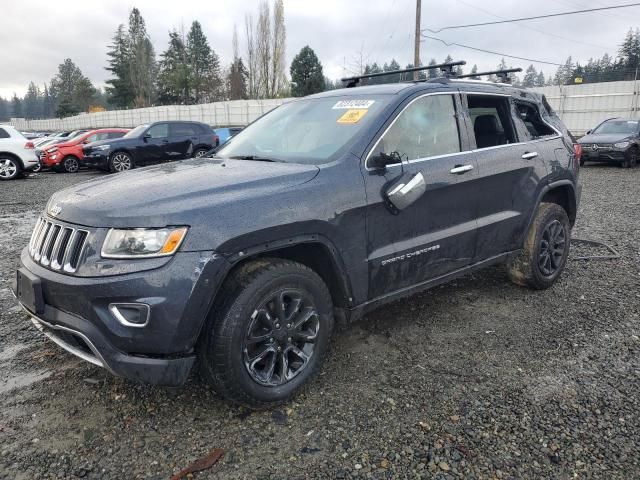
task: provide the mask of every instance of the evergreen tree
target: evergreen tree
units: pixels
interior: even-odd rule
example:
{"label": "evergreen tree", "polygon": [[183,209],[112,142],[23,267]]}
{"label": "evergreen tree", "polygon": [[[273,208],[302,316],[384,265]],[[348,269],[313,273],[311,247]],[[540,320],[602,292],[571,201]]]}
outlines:
{"label": "evergreen tree", "polygon": [[478,80],[482,79],[480,78],[481,77],[474,75],[478,73],[478,68],[476,64],[474,64],[470,72],[473,76],[470,77],[470,79],[474,80]]}
{"label": "evergreen tree", "polygon": [[291,64],[290,71],[292,83],[292,96],[297,97],[306,96],[323,91],[325,86],[323,68],[314,51],[307,45],[301,49],[299,53],[294,58]]}
{"label": "evergreen tree", "polygon": [[60,117],[72,115],[83,111],[87,111],[91,104],[96,91],[89,79],[84,76],[81,71],[74,63],[71,59],[66,59],[63,63],[58,66],[58,74],[50,81],[50,91],[55,97],[57,101],[56,116]]}
{"label": "evergreen tree", "polygon": [[22,102],[20,98],[14,92],[11,102],[11,117],[16,118],[22,118],[23,116]]}
{"label": "evergreen tree", "polygon": [[42,117],[42,100],[40,90],[34,82],[30,82],[28,87],[27,92],[23,100],[23,109],[24,117],[28,119],[34,119]]}
{"label": "evergreen tree", "polygon": [[189,87],[190,73],[186,47],[181,36],[177,31],[169,32],[169,45],[166,51],[161,54],[161,60],[159,63],[158,86],[158,98],[161,104],[185,104],[189,103]]}
{"label": "evergreen tree", "polygon": [[107,53],[109,66],[105,68],[115,77],[106,81],[107,86],[106,91],[109,99],[109,103],[117,107],[127,107],[133,105],[134,95],[129,72],[130,52],[128,35],[123,24],[120,24],[113,38],[113,43],[111,44]]}
{"label": "evergreen tree", "polygon": [[[442,74],[441,73],[438,69],[431,69],[426,71],[426,75],[428,79],[433,79],[438,77]],[[427,65],[432,66],[437,64],[437,63],[436,59],[432,58]],[[452,57],[448,57],[446,58],[450,58]]]}
{"label": "evergreen tree", "polygon": [[194,103],[199,103],[215,101],[220,94],[220,89],[222,85],[218,55],[211,48],[199,22],[194,21],[187,37],[187,55],[189,64],[191,95]]}
{"label": "evergreen tree", "polygon": [[529,88],[535,86],[538,74],[533,64],[531,64],[527,69],[523,78],[522,85],[527,88]]}
{"label": "evergreen tree", "polygon": [[155,94],[155,85],[156,71],[155,52],[147,33],[145,23],[138,9],[133,7],[129,17],[128,40],[128,71],[133,97],[133,102],[136,107],[146,107],[152,105]]}
{"label": "evergreen tree", "polygon": [[541,70],[536,77],[536,79],[534,85],[534,86],[539,87],[545,86],[545,77],[543,72]]}
{"label": "evergreen tree", "polygon": [[42,98],[42,108],[43,118],[52,118],[55,113],[55,98],[50,94],[50,90],[45,82],[44,86]]}
{"label": "evergreen tree", "polygon": [[1,96],[0,98],[0,121],[7,121],[10,119],[9,110],[9,102],[3,98]]}
{"label": "evergreen tree", "polygon": [[248,99],[248,90],[247,86],[248,78],[248,72],[241,57],[237,57],[231,65],[227,79],[228,82],[229,100]]}

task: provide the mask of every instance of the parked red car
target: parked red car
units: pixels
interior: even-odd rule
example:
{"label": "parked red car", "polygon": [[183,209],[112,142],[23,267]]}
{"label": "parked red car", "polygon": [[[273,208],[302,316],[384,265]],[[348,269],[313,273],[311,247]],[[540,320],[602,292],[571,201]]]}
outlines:
{"label": "parked red car", "polygon": [[49,146],[42,151],[40,158],[42,166],[50,168],[56,171],[71,173],[77,172],[84,158],[83,151],[83,146],[93,142],[118,138],[122,137],[130,130],[118,128],[108,128],[92,130],[73,138],[69,141]]}

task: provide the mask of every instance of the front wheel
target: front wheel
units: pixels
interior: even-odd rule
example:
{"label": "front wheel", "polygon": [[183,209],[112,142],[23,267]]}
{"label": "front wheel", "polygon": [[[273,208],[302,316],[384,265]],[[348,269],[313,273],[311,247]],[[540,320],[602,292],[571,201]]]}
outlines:
{"label": "front wheel", "polygon": [[318,372],[326,354],[333,328],[332,301],[326,285],[314,271],[299,263],[277,259],[267,259],[249,263],[237,270],[225,284],[218,297],[222,300],[215,305],[204,329],[198,348],[198,356],[204,378],[222,395],[231,401],[253,408],[269,407],[287,401]]}
{"label": "front wheel", "polygon": [[206,155],[209,150],[202,148],[198,148],[200,149],[196,149],[193,153],[193,158],[200,158]]}
{"label": "front wheel", "polygon": [[133,168],[133,161],[130,155],[124,152],[115,152],[111,157],[109,161],[109,171],[113,173],[126,171]]}
{"label": "front wheel", "polygon": [[67,173],[77,173],[79,169],[79,162],[77,158],[73,156],[68,156],[63,159],[62,166],[62,170]]}
{"label": "front wheel", "polygon": [[564,269],[569,253],[571,228],[567,212],[557,203],[541,203],[527,235],[524,247],[519,255],[509,261],[507,266],[510,279],[516,284],[535,289],[546,289],[553,285]]}

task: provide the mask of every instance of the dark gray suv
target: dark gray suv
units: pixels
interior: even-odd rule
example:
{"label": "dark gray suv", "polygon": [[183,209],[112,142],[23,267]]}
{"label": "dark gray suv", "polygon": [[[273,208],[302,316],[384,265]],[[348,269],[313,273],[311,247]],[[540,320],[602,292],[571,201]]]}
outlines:
{"label": "dark gray suv", "polygon": [[580,194],[577,156],[568,133],[542,96],[505,85],[442,78],[430,81],[360,87],[331,91],[287,103],[257,120],[222,147],[214,158],[200,158],[150,167],[80,184],[53,194],[22,254],[13,290],[37,327],[67,350],[118,375],[154,384],[179,385],[185,381],[197,360],[204,378],[228,399],[253,407],[268,406],[287,400],[321,368],[336,320],[354,320],[380,305],[490,265],[506,263],[512,281],[538,290],[552,286],[564,269]]}
{"label": "dark gray suv", "polygon": [[640,121],[636,119],[613,118],[604,121],[579,140],[582,150],[581,165],[588,161],[615,163],[627,168],[634,168],[640,160]]}

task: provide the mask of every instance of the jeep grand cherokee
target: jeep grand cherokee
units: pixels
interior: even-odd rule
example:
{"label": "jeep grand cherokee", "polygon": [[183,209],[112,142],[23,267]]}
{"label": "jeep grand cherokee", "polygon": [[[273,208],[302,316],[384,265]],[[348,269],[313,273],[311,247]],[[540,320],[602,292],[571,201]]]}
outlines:
{"label": "jeep grand cherokee", "polygon": [[505,262],[513,282],[540,290],[557,282],[566,262],[579,199],[578,156],[564,127],[542,96],[507,85],[444,79],[434,81],[370,86],[330,91],[286,103],[257,120],[222,147],[214,158],[200,158],[146,168],[73,186],[52,196],[21,256],[15,284],[15,293],[37,327],[65,349],[120,376],[151,383],[177,385],[183,383],[197,360],[204,378],[228,399],[253,407],[268,406],[287,400],[318,371],[327,352],[335,320],[355,320],[376,306],[490,265]]}

